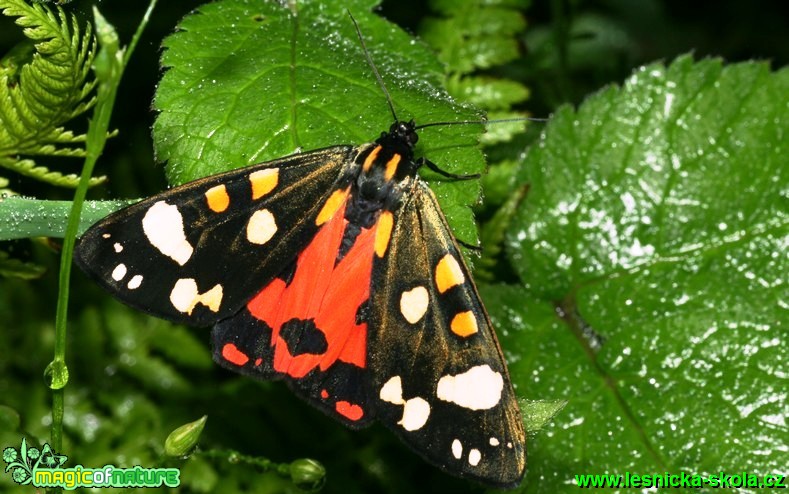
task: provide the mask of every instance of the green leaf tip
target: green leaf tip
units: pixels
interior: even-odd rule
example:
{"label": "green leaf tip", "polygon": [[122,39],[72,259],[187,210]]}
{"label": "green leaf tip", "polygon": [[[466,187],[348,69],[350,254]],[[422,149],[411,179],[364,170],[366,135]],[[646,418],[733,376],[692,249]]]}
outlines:
{"label": "green leaf tip", "polygon": [[[95,41],[89,24],[81,31],[75,17],[67,15],[59,6],[52,9],[39,3],[29,4],[22,0],[0,0],[0,8],[5,16],[14,17],[28,39],[5,56],[0,71],[0,122],[0,166],[55,186],[75,187],[78,181],[75,175],[53,171],[36,163],[32,156],[62,156],[83,157],[85,153],[82,143],[86,137],[74,134],[65,128],[65,124],[91,107],[95,101],[91,94],[96,83],[88,78],[95,51]],[[100,178],[92,180],[91,185],[101,182]]]}
{"label": "green leaf tip", "polygon": [[194,448],[197,444],[201,435],[208,417],[204,415],[199,419],[193,422],[188,423],[181,426],[172,431],[165,440],[165,455],[173,457],[182,457],[188,455]]}
{"label": "green leaf tip", "polygon": [[523,417],[524,426],[527,433],[534,433],[539,431],[545,427],[567,404],[568,400],[546,400],[534,401],[521,399],[519,403]]}

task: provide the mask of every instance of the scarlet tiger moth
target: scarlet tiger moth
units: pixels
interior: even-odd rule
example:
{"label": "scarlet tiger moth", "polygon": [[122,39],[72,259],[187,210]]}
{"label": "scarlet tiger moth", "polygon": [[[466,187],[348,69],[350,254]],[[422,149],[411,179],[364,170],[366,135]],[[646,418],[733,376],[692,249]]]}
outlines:
{"label": "scarlet tiger moth", "polygon": [[467,178],[446,173],[424,158],[413,157],[419,125],[397,119],[391,99],[359,35],[364,51],[389,104],[395,123],[374,142],[358,146],[340,145],[294,155],[197,180],[149,198],[102,219],[81,237],[74,257],[79,266],[124,303],[168,320],[199,326],[212,326],[213,359],[225,368],[260,379],[282,379],[298,395],[349,427],[360,428],[380,420],[423,458],[448,472],[497,487],[513,487],[521,481],[525,470],[525,436],[521,416],[500,346],[459,248],[432,191],[416,172],[424,165],[452,179]]}

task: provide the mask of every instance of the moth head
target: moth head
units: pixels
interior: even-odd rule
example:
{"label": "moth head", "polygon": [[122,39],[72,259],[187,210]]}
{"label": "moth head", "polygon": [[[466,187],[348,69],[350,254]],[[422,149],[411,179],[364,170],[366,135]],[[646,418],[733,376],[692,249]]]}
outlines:
{"label": "moth head", "polygon": [[386,139],[390,143],[394,142],[403,145],[412,150],[418,141],[418,135],[416,131],[416,127],[415,122],[412,120],[407,122],[403,121],[395,121],[390,127],[389,131],[381,136],[381,140]]}

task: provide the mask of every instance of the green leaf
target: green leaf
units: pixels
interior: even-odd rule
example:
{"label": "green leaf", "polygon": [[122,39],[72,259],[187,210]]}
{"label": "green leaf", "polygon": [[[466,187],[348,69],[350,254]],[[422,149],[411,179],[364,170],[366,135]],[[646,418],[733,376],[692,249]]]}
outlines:
{"label": "green leaf", "polygon": [[582,70],[590,70],[598,73],[604,70],[616,71],[621,66],[622,60],[635,58],[637,42],[620,23],[608,17],[595,14],[580,13],[570,16],[566,44],[557,43],[556,27],[540,26],[530,30],[525,39],[530,52],[530,63],[547,69],[563,66],[575,71]]}
{"label": "green leaf", "polygon": [[465,0],[458,3],[453,10],[446,12],[449,17],[437,18],[429,18],[423,22],[420,30],[426,41],[438,49],[439,57],[447,66],[448,72],[470,73],[477,69],[483,69],[502,64],[516,59],[519,54],[518,43],[514,35],[525,28],[525,22],[521,14],[515,9],[494,7],[475,0]]}
{"label": "green leaf", "polygon": [[431,0],[430,3],[431,8],[445,15],[451,15],[460,8],[467,7],[470,5],[482,4],[497,7],[508,7],[516,9],[525,10],[531,5],[531,0]]}
{"label": "green leaf", "polygon": [[[216,492],[216,485],[220,480],[219,476],[214,468],[208,461],[193,455],[188,458],[188,460],[179,467],[181,474],[180,478],[183,486],[191,489],[192,491],[200,493],[207,493]],[[227,479],[223,479],[223,489],[225,485]]]}
{"label": "green leaf", "polygon": [[[76,187],[79,181],[79,177],[75,174],[63,174],[57,171],[53,171],[46,167],[38,165],[33,159],[19,159],[15,156],[0,156],[0,166],[7,168],[21,175],[36,179],[56,186],[72,188]],[[79,157],[84,156],[84,151],[80,149],[59,148],[57,149],[51,146],[43,146],[37,150],[45,154],[49,154],[53,156],[62,156]],[[104,182],[107,177],[91,177],[89,184],[93,186]]]}
{"label": "green leaf", "polygon": [[[393,122],[384,97],[365,58],[347,10],[356,17],[370,53],[390,91],[399,118],[423,123],[479,118],[473,111],[457,106],[441,88],[442,69],[429,50],[395,26],[370,13],[376,1],[360,0],[339,4],[311,0],[289,4],[290,8],[276,2],[251,3],[240,0],[223,0],[205,5],[182,21],[177,32],[165,40],[162,64],[168,68],[156,92],[155,107],[160,113],[153,128],[158,158],[166,160],[169,182],[177,184],[233,168],[269,160],[296,152],[341,144],[359,144],[373,140]],[[482,172],[485,163],[476,145],[479,128],[471,126],[452,126],[424,129],[416,154],[430,158],[444,170],[466,174]],[[445,212],[458,237],[472,244],[476,237],[473,218],[468,206],[477,200],[480,185],[475,181],[443,181],[432,183]]]}
{"label": "green leaf", "polygon": [[8,431],[17,431],[20,427],[21,423],[21,419],[18,412],[12,408],[4,405],[0,405],[0,429]]}
{"label": "green leaf", "polygon": [[0,276],[13,277],[29,280],[41,277],[44,273],[46,271],[44,267],[36,264],[22,261],[21,260],[12,258],[7,252],[0,251]]}
{"label": "green leaf", "polygon": [[189,367],[195,369],[212,369],[214,364],[209,350],[206,346],[201,334],[196,336],[192,330],[179,326],[158,324],[151,327],[150,342],[151,349],[158,352],[167,357],[167,359],[184,367]]}
{"label": "green leaf", "polygon": [[519,82],[507,79],[497,79],[487,76],[469,76],[461,77],[456,75],[449,78],[447,82],[447,89],[449,93],[471,104],[491,110],[507,110],[515,104],[525,101],[529,96],[529,89]]}
{"label": "green leaf", "polygon": [[445,67],[448,93],[462,102],[472,104],[485,110],[489,120],[519,118],[521,122],[497,123],[486,127],[486,132],[480,139],[480,144],[487,147],[509,141],[525,129],[524,114],[512,111],[513,106],[526,100],[529,95],[528,89],[519,82],[480,71],[515,60],[519,57],[519,37],[526,25],[516,2],[505,2],[470,0],[462,0],[448,4],[442,0],[432,0],[431,7],[441,13],[441,17],[428,17],[419,28],[422,36],[437,52]]}
{"label": "green leaf", "polygon": [[[481,136],[480,143],[486,146],[502,143],[509,142],[517,135],[522,134],[526,129],[528,122],[525,115],[519,112],[502,112],[492,111],[487,114],[489,120],[494,121],[498,120],[498,122],[488,124],[486,128],[486,133]],[[505,122],[504,120],[510,120]]]}
{"label": "green leaf", "polygon": [[[502,254],[505,236],[513,217],[524,199],[528,190],[524,185],[518,190],[514,191],[508,198],[483,225],[480,231],[480,238],[484,256],[473,258],[474,275],[476,279],[490,281],[495,277],[495,273],[492,272],[496,266],[498,259]],[[505,162],[498,166],[491,168],[491,170],[504,170],[511,169],[511,162]],[[503,183],[508,182],[501,172],[496,174]]]}
{"label": "green leaf", "polygon": [[[575,473],[750,472],[758,475],[784,470],[789,461],[785,376],[789,373],[786,356],[787,244],[789,237],[789,154],[787,110],[789,106],[789,69],[772,73],[765,63],[744,63],[723,67],[719,60],[694,61],[685,55],[667,67],[657,63],[640,69],[620,88],[611,87],[588,99],[577,111],[563,107],[548,126],[541,142],[530,149],[519,179],[530,186],[529,195],[510,225],[507,238],[510,260],[527,289],[489,295],[491,315],[511,332],[502,345],[521,358],[510,367],[519,392],[530,398],[565,398],[570,402],[546,434],[532,441],[529,474],[523,492],[576,492]],[[545,307],[535,319],[533,303]],[[561,308],[554,316],[546,311],[555,304]],[[524,364],[535,376],[523,375]]]}
{"label": "green leaf", "polygon": [[548,400],[538,401],[520,400],[519,405],[523,415],[525,428],[527,434],[536,433],[547,425],[567,404],[567,400]]}
{"label": "green leaf", "polygon": [[[119,369],[148,390],[168,393],[168,395],[181,394],[188,391],[191,383],[188,374],[177,366],[185,361],[191,364],[188,357],[169,359],[175,350],[171,349],[161,356],[157,346],[162,344],[156,341],[159,335],[176,327],[172,323],[159,319],[151,318],[139,313],[139,312],[118,309],[105,312],[105,324],[112,345],[119,356]],[[194,343],[185,347],[191,353],[207,353],[207,350],[200,351],[194,349]],[[180,339],[187,339],[184,334]]]}
{"label": "green leaf", "polygon": [[512,200],[513,196],[520,195],[517,189],[523,185],[516,181],[516,176],[521,164],[520,161],[509,160],[497,162],[495,166],[491,166],[487,172],[482,178],[483,189],[485,194],[484,206],[500,206],[508,201]]}

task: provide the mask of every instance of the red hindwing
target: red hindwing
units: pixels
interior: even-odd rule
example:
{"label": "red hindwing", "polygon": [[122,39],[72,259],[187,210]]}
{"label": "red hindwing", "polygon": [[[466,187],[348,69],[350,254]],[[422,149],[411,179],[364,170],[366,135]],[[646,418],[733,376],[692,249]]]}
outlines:
{"label": "red hindwing", "polygon": [[[348,223],[344,216],[344,206],[318,233],[309,245],[298,257],[295,273],[289,285],[278,277],[257,294],[248,304],[248,309],[253,316],[272,328],[271,344],[274,348],[273,367],[276,371],[297,378],[302,378],[315,368],[325,371],[338,360],[364,368],[366,363],[367,322],[356,322],[358,308],[369,299],[373,255],[374,229],[363,229],[346,255],[336,263],[344,233]],[[317,330],[323,333],[328,346],[323,354],[304,353],[293,356],[280,334],[284,323],[294,320],[313,321]]]}

